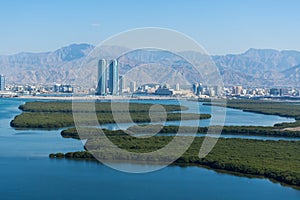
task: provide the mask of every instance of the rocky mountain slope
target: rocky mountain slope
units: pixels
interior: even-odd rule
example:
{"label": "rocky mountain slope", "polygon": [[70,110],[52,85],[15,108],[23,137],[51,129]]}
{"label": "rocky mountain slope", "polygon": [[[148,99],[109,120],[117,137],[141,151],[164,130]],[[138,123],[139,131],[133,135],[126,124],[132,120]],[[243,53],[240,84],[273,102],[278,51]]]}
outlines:
{"label": "rocky mountain slope", "polygon": [[[268,87],[283,86],[300,87],[300,52],[296,51],[284,51],[257,49],[250,49],[242,54],[218,56],[211,56],[219,70],[225,85],[239,85],[257,87],[263,86]],[[79,69],[82,63],[87,56],[95,47],[88,44],[74,44],[60,49],[53,52],[37,53],[21,53],[7,56],[7,55],[0,56],[0,74],[6,75],[8,83],[49,84],[60,83],[73,84],[76,78]],[[126,74],[138,82],[153,82],[174,84],[178,83],[185,84],[201,80],[206,77],[199,77],[202,75],[195,72],[190,64],[181,58],[171,53],[162,51],[135,51],[120,57],[120,74]],[[202,55],[191,52],[184,52],[187,56],[191,55],[203,59]],[[118,51],[122,47],[114,47],[109,50]],[[109,55],[109,51],[104,51],[99,55]],[[94,56],[89,59],[98,60]],[[94,64],[97,62],[89,62]],[[94,79],[96,77],[94,72]]]}

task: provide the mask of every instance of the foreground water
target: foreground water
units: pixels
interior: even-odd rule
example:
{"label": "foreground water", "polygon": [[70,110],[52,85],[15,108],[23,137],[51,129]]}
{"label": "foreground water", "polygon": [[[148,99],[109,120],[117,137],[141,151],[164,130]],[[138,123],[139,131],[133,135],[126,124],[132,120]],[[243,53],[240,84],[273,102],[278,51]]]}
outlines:
{"label": "foreground water", "polygon": [[[225,174],[218,173],[212,170],[196,167],[185,167],[171,166],[155,172],[144,174],[129,174],[116,171],[105,166],[92,162],[65,160],[49,159],[48,154],[54,152],[63,152],[83,150],[83,144],[79,141],[71,139],[63,139],[60,135],[60,130],[51,131],[31,130],[14,130],[8,125],[12,118],[20,112],[17,107],[24,102],[20,100],[0,99],[0,189],[1,199],[79,199],[88,198],[111,199],[300,199],[300,191],[274,183],[266,179],[241,177]],[[239,118],[245,113],[244,122],[249,116],[250,126],[252,117],[258,115],[268,123],[274,124],[278,122],[292,120],[273,116],[267,116],[251,113],[241,112]],[[227,120],[234,118],[234,112],[228,116]],[[138,165],[130,165],[131,168],[142,167]]]}
{"label": "foreground water", "polygon": [[218,173],[212,170],[195,167],[168,167],[162,170],[146,174],[129,174],[116,171],[102,165],[92,162],[61,160],[52,160],[44,158],[7,158],[0,160],[1,180],[1,185],[0,189],[1,199],[41,199],[45,200],[60,199],[139,199],[147,200],[160,199],[249,199],[287,199],[291,200],[295,199],[299,199],[300,192],[291,188],[284,187],[264,179],[253,179],[241,177]]}

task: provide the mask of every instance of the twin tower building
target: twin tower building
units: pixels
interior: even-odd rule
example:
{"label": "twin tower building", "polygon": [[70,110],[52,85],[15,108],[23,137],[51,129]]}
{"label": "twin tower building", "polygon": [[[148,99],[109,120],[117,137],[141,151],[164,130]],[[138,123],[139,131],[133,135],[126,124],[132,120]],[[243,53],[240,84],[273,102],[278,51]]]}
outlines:
{"label": "twin tower building", "polygon": [[[112,95],[119,95],[119,72],[118,61],[115,59],[108,62],[104,59],[100,59],[98,63],[98,82],[97,86],[96,95],[100,95],[104,96],[109,94]],[[107,76],[108,74],[108,78]]]}

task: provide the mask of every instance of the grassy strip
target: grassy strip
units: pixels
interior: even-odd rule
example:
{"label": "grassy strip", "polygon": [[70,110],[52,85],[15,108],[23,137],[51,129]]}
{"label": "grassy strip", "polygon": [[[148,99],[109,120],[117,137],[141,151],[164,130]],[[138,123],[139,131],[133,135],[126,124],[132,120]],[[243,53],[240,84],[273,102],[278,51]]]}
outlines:
{"label": "grassy strip", "polygon": [[[169,112],[183,110],[188,108],[176,105],[160,105],[148,104],[141,104],[135,103],[129,104],[130,117],[128,117],[128,111],[126,111],[127,103],[121,103],[98,102],[95,105],[96,113],[99,124],[115,123],[116,117],[118,122],[123,123],[138,122],[159,122],[167,120],[167,121],[190,120],[207,119],[212,116],[209,114],[195,114],[183,113],[185,114],[177,113],[171,113]],[[17,128],[43,128],[47,129],[74,126],[74,122],[72,112],[72,102],[29,102],[19,107],[26,112],[24,112],[14,118],[11,122],[11,126]],[[85,103],[80,102],[76,108],[77,114],[77,118],[81,118],[80,122],[89,125],[95,125],[94,120],[95,116],[91,112],[94,104],[84,102]],[[115,117],[112,113],[112,106],[117,114]],[[167,117],[162,110],[163,108],[167,113]]]}
{"label": "grassy strip", "polygon": [[[284,130],[272,127],[256,126],[223,126],[221,134],[234,135],[245,135],[262,136],[285,137],[296,137],[294,138],[300,137],[300,131],[292,131]],[[202,133],[206,134],[208,130],[208,127],[188,127],[180,126],[182,127],[176,126],[166,126],[162,127],[161,125],[148,125],[146,126],[136,126],[128,128],[128,130],[134,133],[139,133],[137,134],[143,133],[147,134],[148,133],[152,133],[156,131],[156,130],[160,130],[159,133],[193,133]],[[213,133],[214,127],[219,127],[217,126],[211,126],[212,133]]]}
{"label": "grassy strip", "polygon": [[[55,128],[61,128],[65,127],[74,126],[74,121],[72,113],[49,113],[29,112],[25,112],[15,117],[11,122],[11,126],[17,128],[44,128],[48,129]],[[137,123],[142,122],[158,122],[165,121],[164,115],[159,113],[156,115],[150,117],[148,113],[144,112],[139,113],[138,111],[134,113],[130,113],[131,119],[125,114],[118,113],[118,122],[127,123],[132,121]],[[190,120],[207,119],[211,117],[209,114],[188,114],[172,113],[168,113],[166,120],[169,121]],[[97,113],[98,122],[101,124],[115,123],[114,116],[110,113]],[[93,125],[94,120],[92,114],[82,113],[80,118],[80,122],[89,125]]]}
{"label": "grassy strip", "polygon": [[[175,164],[201,165],[208,166],[215,169],[219,169],[246,174],[262,176],[276,180],[280,182],[292,185],[300,186],[300,141],[267,141],[240,139],[219,139],[217,144],[211,152],[204,158],[199,159],[198,154],[204,138],[195,138],[193,143],[189,148],[180,158],[175,161]],[[86,151],[78,152],[72,152],[64,154],[61,153],[48,155],[52,158],[58,158],[63,157],[73,159],[79,159],[94,160],[93,154],[99,157],[106,160],[135,161],[164,162],[169,160],[170,155],[162,155],[158,157],[153,157],[143,154],[138,154],[138,156],[131,154],[116,154],[110,149],[106,149],[102,145],[100,150],[99,145],[102,143],[96,139],[88,140],[87,145],[92,153]],[[119,136],[108,136],[110,140],[121,148],[133,152],[143,153],[156,150],[168,144],[173,137],[159,136],[148,138],[138,138],[127,136],[117,135]]]}
{"label": "grassy strip", "polygon": [[[272,127],[266,127],[244,126],[224,126],[221,134],[226,135],[247,135],[260,136],[281,137],[300,138],[300,131],[286,131],[275,129]],[[173,126],[151,125],[144,126],[135,126],[127,128],[127,133],[133,134],[147,134],[158,133],[162,134],[177,133],[199,133],[206,134],[208,130],[208,127],[185,127]],[[68,128],[70,129],[62,130],[61,135],[65,138],[70,138],[79,139],[78,131],[74,128]],[[81,133],[81,139],[85,139],[89,137],[89,136],[93,136],[98,134],[98,130],[91,128],[85,128],[80,131]],[[127,135],[121,130],[113,131],[104,129],[101,130],[107,135]]]}
{"label": "grassy strip", "polygon": [[[63,101],[55,102],[41,102],[35,101],[37,102],[27,102],[23,105],[18,106],[22,111],[31,112],[52,112],[67,113],[71,113],[75,111],[80,112],[93,112],[95,111],[101,113],[112,113],[112,106],[116,112],[128,112],[128,103],[118,102],[73,102],[73,109],[72,106],[72,102],[61,102]],[[154,104],[129,103],[129,110],[131,113],[136,112],[149,112],[150,109]],[[188,108],[183,106],[177,105],[162,105],[166,112],[178,111],[183,110],[187,110]]]}

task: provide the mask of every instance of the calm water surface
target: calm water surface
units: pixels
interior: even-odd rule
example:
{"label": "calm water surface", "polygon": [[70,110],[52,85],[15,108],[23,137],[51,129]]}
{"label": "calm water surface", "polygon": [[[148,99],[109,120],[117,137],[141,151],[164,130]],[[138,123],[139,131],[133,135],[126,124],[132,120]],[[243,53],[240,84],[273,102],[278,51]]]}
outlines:
{"label": "calm water surface", "polygon": [[[266,115],[249,112],[245,112],[241,110],[228,108],[214,107],[214,111],[217,115],[216,114],[216,120],[212,121],[211,119],[199,120],[171,121],[164,122],[164,125],[199,126],[206,127],[204,126],[215,125],[238,126],[250,126],[248,125],[257,126],[272,126],[277,123],[288,122],[296,122],[293,118],[282,117],[273,115]],[[211,106],[204,106],[202,102],[185,101],[169,100],[133,100],[130,102],[147,103],[154,103],[182,105],[190,108],[182,113],[198,113],[202,114],[207,113],[211,114],[212,110]],[[136,125],[131,123],[125,123],[117,125],[115,124],[110,124],[102,125],[101,128],[106,128],[111,130],[126,129],[131,126]],[[225,109],[226,114],[225,121],[221,120],[224,118],[221,116],[217,116]]]}
{"label": "calm water surface", "polygon": [[[212,170],[196,167],[185,167],[171,166],[155,172],[144,174],[130,174],[116,171],[105,166],[92,162],[77,161],[67,160],[49,159],[48,154],[54,152],[63,152],[83,150],[83,144],[79,141],[71,139],[63,139],[60,135],[60,130],[49,131],[33,130],[17,130],[13,129],[8,125],[14,116],[21,112],[16,108],[25,100],[7,99],[0,99],[0,191],[1,199],[87,199],[91,198],[96,199],[196,199],[300,199],[300,191],[274,183],[266,179],[240,177],[231,175],[218,173]],[[274,123],[290,119],[262,115],[262,119],[266,119],[268,123]],[[129,166],[133,168],[140,167],[148,167],[132,164]],[[240,115],[249,114],[241,111]],[[231,119],[227,119],[229,124]]]}

